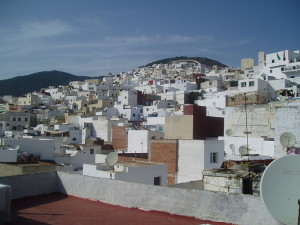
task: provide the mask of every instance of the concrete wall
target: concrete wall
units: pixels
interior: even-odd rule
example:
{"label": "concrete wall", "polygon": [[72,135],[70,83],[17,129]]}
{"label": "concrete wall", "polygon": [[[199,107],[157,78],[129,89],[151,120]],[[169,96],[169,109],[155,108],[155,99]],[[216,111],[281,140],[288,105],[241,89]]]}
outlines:
{"label": "concrete wall", "polygon": [[202,140],[179,140],[178,161],[178,168],[177,183],[190,182],[188,181],[202,180],[202,172],[205,168],[204,167],[204,141]]}
{"label": "concrete wall", "polygon": [[[275,112],[273,107],[269,104],[265,104],[263,105],[247,105],[247,115],[248,131],[250,131],[249,138],[259,138],[263,137],[274,138],[274,118]],[[245,131],[246,129],[246,120],[244,104],[240,106],[232,107],[226,107],[225,112],[225,117],[224,121],[225,123],[224,127],[225,135],[227,130],[231,129],[233,137],[246,137]]]}
{"label": "concrete wall", "polygon": [[39,195],[47,193],[56,192],[58,191],[57,184],[57,173],[55,172],[46,172],[42,173],[39,173],[23,175],[12,176],[4,177],[0,177],[0,184],[8,185],[12,187],[11,189],[12,195],[12,199],[17,199],[29,196],[32,196]]}
{"label": "concrete wall", "polygon": [[[250,154],[257,154],[267,156],[274,157],[274,141],[268,141],[263,139],[265,138],[248,138],[249,150]],[[232,137],[226,136],[225,135],[224,140],[225,146],[224,144],[226,154],[229,155],[236,155],[240,156],[239,148],[242,146],[247,144],[247,141],[246,137]]]}
{"label": "concrete wall", "polygon": [[0,149],[0,162],[17,162],[17,156],[18,150],[10,149]]}
{"label": "concrete wall", "polygon": [[276,108],[276,112],[275,123],[276,124],[275,131],[275,157],[278,158],[286,155],[287,153],[287,148],[282,146],[280,142],[280,136],[285,132],[291,132],[296,138],[296,143],[300,143],[300,113],[299,115],[300,110],[300,106],[290,106],[286,107],[280,107]]}
{"label": "concrete wall", "polygon": [[9,186],[0,184],[0,224],[10,223],[10,212],[11,194],[11,187]]}
{"label": "concrete wall", "polygon": [[91,199],[125,207],[131,207],[146,210],[152,210],[168,212],[174,214],[187,216],[216,221],[220,221],[237,224],[246,225],[254,225],[258,224],[271,225],[280,225],[270,215],[263,203],[261,198],[249,195],[242,195],[221,193],[197,190],[161,187],[113,180],[90,177],[77,174],[71,174],[58,172],[59,182],[59,190],[63,193],[83,198]]}
{"label": "concrete wall", "polygon": [[165,164],[155,164],[151,165],[134,167],[128,167],[126,168],[128,171],[124,173],[116,173],[115,175],[115,179],[118,180],[126,181],[131,182],[145,184],[154,185],[154,177],[160,177],[160,186],[167,186],[167,165]]}
{"label": "concrete wall", "polygon": [[191,115],[184,115],[182,116],[167,116],[166,118],[165,131],[165,138],[168,139],[193,139],[193,116]]}

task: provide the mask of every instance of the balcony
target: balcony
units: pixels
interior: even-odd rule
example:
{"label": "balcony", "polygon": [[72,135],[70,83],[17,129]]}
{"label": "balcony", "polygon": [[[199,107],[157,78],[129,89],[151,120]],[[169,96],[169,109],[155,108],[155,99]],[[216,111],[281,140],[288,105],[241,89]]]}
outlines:
{"label": "balcony", "polygon": [[289,73],[296,72],[300,71],[300,65],[295,65],[293,66],[283,67],[283,71],[281,72],[285,73]]}

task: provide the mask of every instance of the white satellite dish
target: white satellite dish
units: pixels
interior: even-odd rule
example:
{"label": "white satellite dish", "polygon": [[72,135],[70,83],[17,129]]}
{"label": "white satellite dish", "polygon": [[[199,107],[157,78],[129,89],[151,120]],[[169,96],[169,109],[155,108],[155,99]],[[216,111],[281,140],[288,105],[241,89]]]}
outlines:
{"label": "white satellite dish", "polygon": [[231,129],[227,129],[225,132],[226,135],[228,136],[232,136],[233,132]]}
{"label": "white satellite dish", "polygon": [[248,154],[248,150],[246,145],[243,145],[239,147],[239,151],[240,155],[247,155]]}
{"label": "white satellite dish", "polygon": [[115,167],[113,166],[117,163],[118,159],[118,153],[116,152],[110,152],[106,157],[105,161],[107,165],[113,168]]}
{"label": "white satellite dish", "polygon": [[266,169],[263,174],[260,184],[261,195],[264,203],[267,208],[270,212],[273,217],[277,220],[284,224],[299,224],[298,218],[299,210],[298,200],[300,199],[300,193],[299,189],[300,185],[300,155],[287,155],[272,162]]}
{"label": "white satellite dish", "polygon": [[19,150],[20,146],[18,145],[16,145],[15,148],[15,150]]}
{"label": "white satellite dish", "polygon": [[290,132],[283,132],[285,133],[281,134],[280,138],[280,142],[282,145],[282,146],[286,147],[290,147],[294,146],[296,142],[296,138],[295,135]]}

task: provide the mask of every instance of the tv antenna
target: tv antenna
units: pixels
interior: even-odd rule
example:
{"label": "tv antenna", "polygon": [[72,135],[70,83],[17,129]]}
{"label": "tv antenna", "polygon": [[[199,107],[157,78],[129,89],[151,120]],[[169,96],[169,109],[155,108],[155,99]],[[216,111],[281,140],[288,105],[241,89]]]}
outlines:
{"label": "tv antenna", "polygon": [[262,176],[260,184],[261,196],[266,207],[274,218],[278,221],[284,224],[300,224],[299,212],[300,196],[299,188],[300,186],[300,155],[288,155],[274,161],[267,167]]}
{"label": "tv antenna", "polygon": [[114,172],[114,165],[117,163],[118,159],[118,153],[116,152],[110,152],[106,157],[105,161],[107,165],[113,169]]}
{"label": "tv antenna", "polygon": [[230,144],[229,146],[232,151],[232,155],[235,155],[235,145],[234,144]]}
{"label": "tv antenna", "polygon": [[296,138],[294,134],[290,132],[283,132],[285,133],[281,134],[280,138],[280,142],[282,145],[283,146],[288,148],[294,146],[296,142]]}

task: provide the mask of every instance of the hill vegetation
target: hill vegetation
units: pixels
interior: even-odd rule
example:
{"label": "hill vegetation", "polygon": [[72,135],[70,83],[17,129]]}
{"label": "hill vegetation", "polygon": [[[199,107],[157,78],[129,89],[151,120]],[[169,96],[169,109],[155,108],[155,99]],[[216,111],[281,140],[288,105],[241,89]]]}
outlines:
{"label": "hill vegetation", "polygon": [[9,95],[16,96],[21,96],[30,92],[38,91],[42,88],[46,88],[50,86],[68,85],[69,81],[82,81],[88,79],[100,79],[104,78],[102,77],[77,76],[69,73],[58,71],[45,71],[22,76],[15,77],[10,79],[0,80],[0,96]]}
{"label": "hill vegetation", "polygon": [[146,67],[148,66],[152,66],[154,64],[165,64],[169,63],[173,61],[180,60],[194,60],[200,63],[208,66],[211,67],[214,65],[217,65],[221,67],[226,67],[228,66],[218,61],[203,57],[195,57],[179,56],[181,57],[167,58],[163,59],[149,63],[150,64],[145,65]]}

